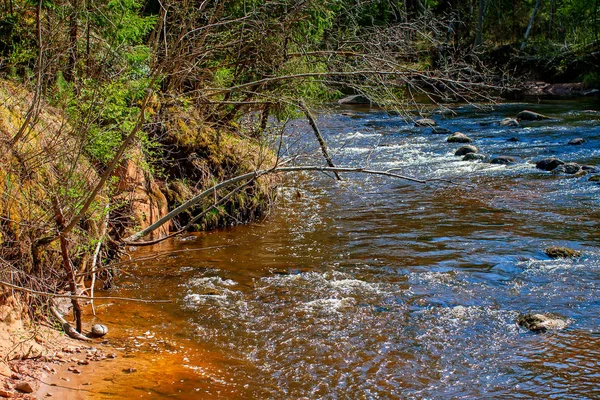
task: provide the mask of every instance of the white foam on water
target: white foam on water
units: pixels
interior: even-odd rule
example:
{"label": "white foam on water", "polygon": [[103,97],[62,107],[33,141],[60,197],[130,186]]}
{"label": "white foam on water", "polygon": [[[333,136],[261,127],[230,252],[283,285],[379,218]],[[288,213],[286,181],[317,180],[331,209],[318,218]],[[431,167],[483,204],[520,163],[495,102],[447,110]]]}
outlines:
{"label": "white foam on water", "polygon": [[303,304],[299,308],[305,311],[312,312],[321,312],[338,313],[345,309],[352,308],[356,306],[356,300],[352,298],[347,297],[345,298],[331,298],[314,300]]}
{"label": "white foam on water", "polygon": [[366,137],[377,137],[382,135],[378,133],[372,133],[368,134],[360,132],[361,131],[355,131],[357,132],[352,132],[341,135],[345,139],[368,138]]}
{"label": "white foam on water", "polygon": [[234,286],[237,284],[235,281],[228,279],[224,279],[218,276],[213,276],[211,277],[192,278],[188,281],[187,286],[192,287],[204,287],[213,289],[220,287],[229,287]]}
{"label": "white foam on water", "polygon": [[209,301],[216,300],[227,300],[227,296],[224,294],[219,295],[211,294],[196,294],[195,293],[186,295],[183,299],[187,306],[191,307],[200,305],[204,304]]}

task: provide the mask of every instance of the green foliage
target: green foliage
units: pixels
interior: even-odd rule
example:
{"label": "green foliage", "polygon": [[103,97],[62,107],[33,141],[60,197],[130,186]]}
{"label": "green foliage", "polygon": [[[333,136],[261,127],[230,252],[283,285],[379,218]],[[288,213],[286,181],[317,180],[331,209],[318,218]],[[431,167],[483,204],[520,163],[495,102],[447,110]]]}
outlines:
{"label": "green foliage", "polygon": [[590,72],[584,75],[582,80],[586,88],[600,88],[600,72],[596,71],[592,72]]}
{"label": "green foliage", "polygon": [[137,45],[142,44],[147,35],[153,28],[156,22],[156,17],[152,16],[144,16],[140,13],[143,3],[137,0],[111,0],[105,3],[105,7],[100,8],[95,13],[93,10],[90,16],[99,30],[106,39],[110,42],[113,47],[117,47],[123,45]]}
{"label": "green foliage", "polygon": [[57,90],[61,97],[69,100],[67,111],[71,121],[80,127],[79,132],[86,132],[85,150],[95,159],[103,163],[109,162],[122,141],[123,137],[133,129],[139,116],[139,103],[145,95],[145,90],[148,85],[147,79],[129,80],[124,77],[122,79],[101,83],[91,79],[85,83],[77,96],[72,95],[61,81],[57,80],[57,87],[63,86],[63,90]]}

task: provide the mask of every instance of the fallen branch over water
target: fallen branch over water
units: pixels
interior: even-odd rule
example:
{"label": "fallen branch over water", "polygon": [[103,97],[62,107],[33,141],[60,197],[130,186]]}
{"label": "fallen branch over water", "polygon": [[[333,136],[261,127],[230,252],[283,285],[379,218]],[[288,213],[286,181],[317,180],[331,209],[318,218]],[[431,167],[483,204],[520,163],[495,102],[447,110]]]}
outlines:
{"label": "fallen branch over water", "polygon": [[153,224],[123,240],[124,244],[135,244],[136,241],[146,236],[182,213],[194,206],[207,196],[212,195],[218,190],[236,183],[251,180],[255,180],[262,176],[271,174],[295,172],[320,172],[347,173],[358,173],[374,175],[385,176],[423,184],[434,181],[439,181],[438,179],[424,180],[414,178],[394,173],[392,170],[383,171],[357,167],[336,167],[314,166],[293,166],[291,167],[276,167],[268,169],[260,170],[238,176],[225,181],[213,186],[194,197],[173,210]]}

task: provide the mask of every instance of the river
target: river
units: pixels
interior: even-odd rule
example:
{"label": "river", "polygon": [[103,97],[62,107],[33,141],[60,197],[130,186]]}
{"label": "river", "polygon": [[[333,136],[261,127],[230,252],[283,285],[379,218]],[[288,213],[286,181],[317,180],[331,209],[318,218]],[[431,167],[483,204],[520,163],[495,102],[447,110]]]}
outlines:
{"label": "river", "polygon": [[[344,109],[321,115],[318,119],[336,164],[384,169],[397,168],[399,173],[432,181],[423,185],[386,177],[346,174],[342,183],[320,174],[295,178],[281,191],[278,207],[261,223],[184,236],[147,249],[133,249],[132,257],[156,256],[125,271],[107,295],[175,300],[170,304],[135,304],[118,302],[99,305],[98,321],[110,326],[109,342],[126,353],[117,370],[99,368],[88,398],[358,399],[541,398],[600,398],[600,185],[583,176],[555,175],[535,169],[534,161],[551,156],[583,164],[600,165],[600,104],[599,100],[499,104],[483,109],[464,104],[433,116],[441,127],[467,134],[484,154],[513,156],[517,162],[507,166],[463,161],[452,153],[461,145],[446,143],[447,135],[433,134],[430,128],[416,128],[399,116],[378,110]],[[565,330],[534,334],[515,325],[520,312],[545,312],[569,321]],[[318,151],[307,125],[298,121],[288,127],[288,144],[314,153]],[[526,108],[552,116],[553,120],[525,122],[521,128],[500,127],[498,121]],[[553,244],[581,250],[582,258],[551,260],[543,251]],[[577,136],[587,140],[582,146],[566,145]]]}

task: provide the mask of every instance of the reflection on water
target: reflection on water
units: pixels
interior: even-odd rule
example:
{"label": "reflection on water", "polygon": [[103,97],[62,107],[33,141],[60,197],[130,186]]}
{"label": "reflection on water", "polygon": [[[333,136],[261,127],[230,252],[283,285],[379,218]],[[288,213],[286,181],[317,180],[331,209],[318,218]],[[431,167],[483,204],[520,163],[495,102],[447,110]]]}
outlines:
{"label": "reflection on water", "polygon": [[[506,104],[486,113],[467,106],[456,109],[456,115],[435,116],[441,126],[468,134],[484,154],[515,156],[516,164],[505,166],[464,162],[452,154],[457,147],[426,128],[409,128],[401,118],[380,112],[358,113],[356,119],[336,114],[322,116],[320,123],[339,165],[368,165],[375,169],[399,168],[403,174],[430,179],[451,179],[454,184],[436,181],[423,185],[374,176],[348,176],[341,184],[322,176],[300,179],[281,193],[281,208],[260,224],[192,235],[137,252],[136,256],[169,251],[179,251],[140,264],[131,275],[122,277],[111,295],[174,298],[176,303],[164,305],[113,304],[102,309],[102,318],[131,348],[126,332],[152,331],[163,341],[157,346],[142,345],[131,362],[158,359],[135,378],[113,377],[110,398],[127,393],[133,397],[162,398],[458,398],[481,397],[512,398],[596,398],[600,396],[600,256],[599,245],[600,186],[581,177],[558,176],[536,170],[531,161],[551,155],[579,163],[600,164],[600,116],[598,103],[571,102],[534,105]],[[514,324],[520,312],[548,312],[570,321],[567,330],[542,334],[526,333]],[[501,128],[494,122],[527,107],[556,117],[551,121],[526,123],[524,128]],[[549,260],[542,251],[549,245],[565,245],[581,250],[585,256],[576,260]],[[156,374],[162,367],[169,371],[171,385],[161,383]],[[575,136],[587,139],[580,147],[565,144]],[[300,123],[292,129],[306,129]]]}

